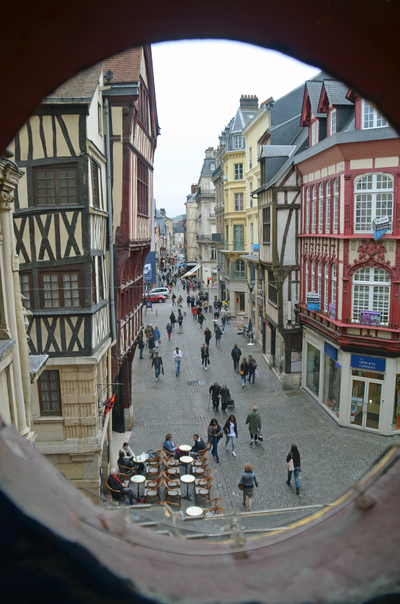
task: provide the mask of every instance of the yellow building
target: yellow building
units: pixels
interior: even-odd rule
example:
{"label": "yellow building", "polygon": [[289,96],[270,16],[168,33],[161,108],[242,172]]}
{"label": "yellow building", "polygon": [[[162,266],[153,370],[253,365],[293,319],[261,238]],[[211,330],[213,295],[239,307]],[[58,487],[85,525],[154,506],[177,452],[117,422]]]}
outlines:
{"label": "yellow building", "polygon": [[245,176],[246,160],[245,141],[243,135],[243,128],[254,118],[258,110],[258,98],[252,95],[247,97],[242,95],[238,111],[220,137],[222,149],[221,153],[224,188],[224,227],[225,249],[220,251],[219,274],[220,296],[229,302],[231,311],[235,315],[239,312],[247,312],[248,301],[247,272],[246,262],[242,258],[249,250],[249,229],[247,225],[246,210],[248,203],[247,199],[248,195]]}

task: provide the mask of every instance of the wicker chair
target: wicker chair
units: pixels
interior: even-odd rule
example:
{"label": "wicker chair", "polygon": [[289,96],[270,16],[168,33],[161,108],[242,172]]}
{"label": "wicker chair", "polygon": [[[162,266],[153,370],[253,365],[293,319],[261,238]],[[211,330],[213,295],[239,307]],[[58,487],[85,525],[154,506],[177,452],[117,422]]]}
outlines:
{"label": "wicker chair", "polygon": [[112,499],[117,502],[121,502],[125,501],[126,497],[121,491],[112,489],[109,484],[107,479],[106,484],[108,489],[109,489]]}
{"label": "wicker chair", "polygon": [[209,480],[212,476],[213,475],[213,471],[211,469],[207,469],[195,479],[195,486],[198,487],[207,486],[207,484]]}
{"label": "wicker chair", "polygon": [[204,503],[204,507],[203,516],[211,516],[220,514],[224,514],[224,512],[223,508],[219,507],[221,500],[218,498],[216,498],[212,500],[205,500]]}
{"label": "wicker chair", "polygon": [[146,503],[161,503],[160,489],[163,484],[163,479],[159,479],[156,481],[151,483],[151,486],[145,486],[144,498]]}
{"label": "wicker chair", "polygon": [[162,451],[161,449],[157,451],[155,451],[155,456],[148,460],[147,463],[148,467],[162,463]]}
{"label": "wicker chair", "polygon": [[169,481],[165,480],[164,479],[165,493],[165,502],[169,504],[174,503],[178,503],[180,510],[181,502],[181,491],[180,487],[175,487],[173,488],[169,486]]}
{"label": "wicker chair", "polygon": [[210,500],[210,491],[212,486],[214,482],[214,478],[208,478],[206,486],[202,485],[204,486],[195,487],[195,499],[197,505],[198,498],[199,499],[204,498]]}
{"label": "wicker chair", "polygon": [[128,478],[125,478],[125,480],[127,480],[131,478],[135,473],[135,468],[128,468],[122,465],[118,464],[118,473],[121,474],[122,474]]}

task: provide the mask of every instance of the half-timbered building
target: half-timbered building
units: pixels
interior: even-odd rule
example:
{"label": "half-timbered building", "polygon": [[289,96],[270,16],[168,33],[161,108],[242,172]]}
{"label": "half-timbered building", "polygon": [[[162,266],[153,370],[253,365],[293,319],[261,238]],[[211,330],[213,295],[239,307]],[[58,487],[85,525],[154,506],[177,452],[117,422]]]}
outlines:
{"label": "half-timbered building", "polygon": [[106,60],[103,68],[108,90],[104,90],[106,112],[105,119],[109,131],[111,172],[110,177],[112,184],[110,192],[113,208],[113,220],[112,229],[114,242],[113,277],[115,289],[116,340],[112,350],[112,381],[118,384],[119,395],[113,417],[115,429],[122,431],[131,428],[133,416],[131,368],[142,325],[143,267],[151,245],[153,201],[153,162],[159,131],[157,117],[154,78],[150,45],[129,50]]}
{"label": "half-timbered building", "polygon": [[301,276],[300,321],[303,326],[303,349],[302,376],[303,386],[340,425],[389,435],[400,430],[400,231],[399,171],[400,140],[396,133],[374,107],[339,82],[327,78],[322,82],[307,82],[304,94],[301,124],[309,129],[309,148],[296,157],[295,164],[302,183],[300,249]]}
{"label": "half-timbered building", "polygon": [[106,190],[106,155],[104,138],[101,88],[102,82],[102,65],[97,65],[83,72],[63,85],[44,100],[15,138],[12,146],[17,164],[24,173],[15,195],[14,227],[20,266],[20,282],[25,306],[33,315],[28,328],[30,353],[49,355],[46,370],[40,375],[38,393],[32,404],[33,427],[37,435],[36,447],[78,487],[98,488],[101,482],[102,462],[107,459],[108,443],[108,418],[104,421],[101,407],[110,392],[111,343],[108,280],[106,266],[106,240],[108,213]]}

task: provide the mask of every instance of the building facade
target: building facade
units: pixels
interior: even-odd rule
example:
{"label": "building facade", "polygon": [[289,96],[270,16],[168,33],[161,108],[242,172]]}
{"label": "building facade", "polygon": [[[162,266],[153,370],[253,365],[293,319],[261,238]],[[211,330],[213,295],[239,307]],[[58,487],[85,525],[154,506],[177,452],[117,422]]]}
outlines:
{"label": "building facade", "polygon": [[185,246],[186,260],[187,264],[192,265],[197,264],[198,256],[198,248],[196,239],[197,229],[197,197],[198,185],[192,184],[191,189],[191,194],[187,196],[185,204],[186,208],[185,235]]}
{"label": "building facade", "polygon": [[303,327],[303,386],[340,425],[390,435],[400,429],[400,333],[399,309],[400,285],[400,207],[398,190],[400,141],[396,133],[371,105],[339,82],[324,78],[324,82],[306,82],[301,124],[309,129],[309,148],[296,158],[295,165],[302,182],[301,211],[301,272],[300,321]]}
{"label": "building facade", "polygon": [[215,169],[216,153],[214,149],[210,147],[205,152],[205,156],[199,178],[198,183],[198,188],[196,200],[197,204],[197,227],[196,240],[198,248],[198,252],[197,257],[201,265],[198,272],[198,276],[203,282],[205,286],[210,286],[217,274],[217,258],[215,242],[220,239],[216,234],[215,197],[215,193],[214,184],[212,180],[212,174]]}

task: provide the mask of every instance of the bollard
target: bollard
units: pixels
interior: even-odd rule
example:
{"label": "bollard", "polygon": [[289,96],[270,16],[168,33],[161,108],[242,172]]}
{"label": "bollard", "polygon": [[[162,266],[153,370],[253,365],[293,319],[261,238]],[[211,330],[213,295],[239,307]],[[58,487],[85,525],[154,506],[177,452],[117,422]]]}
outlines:
{"label": "bollard", "polygon": [[156,309],[156,318],[158,314],[158,309]]}

